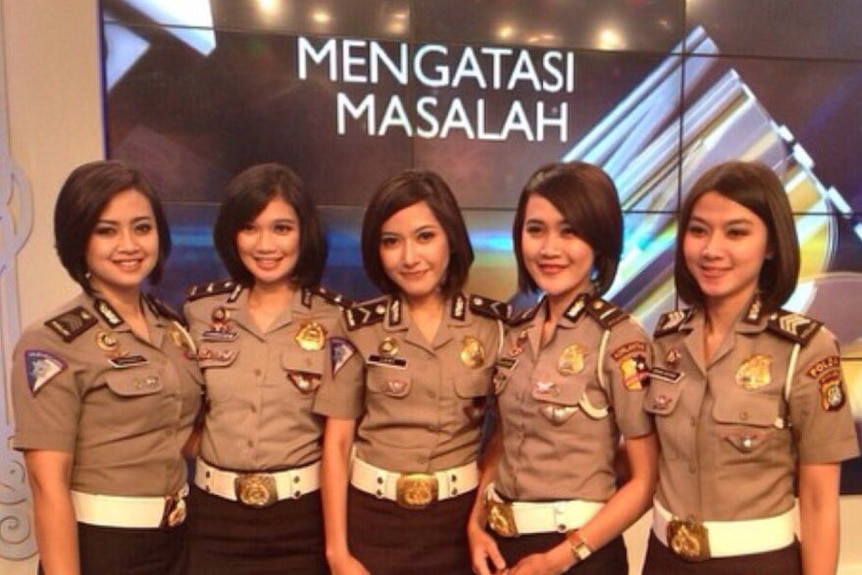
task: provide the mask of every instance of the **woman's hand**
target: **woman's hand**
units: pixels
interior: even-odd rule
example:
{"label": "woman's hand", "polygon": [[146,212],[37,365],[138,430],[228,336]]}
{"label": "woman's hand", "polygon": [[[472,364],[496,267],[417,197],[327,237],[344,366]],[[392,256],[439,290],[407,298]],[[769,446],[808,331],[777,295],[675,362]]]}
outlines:
{"label": "woman's hand", "polygon": [[574,558],[567,543],[563,543],[554,547],[546,552],[532,554],[524,557],[513,567],[507,571],[507,575],[559,575],[566,572],[574,563]]}
{"label": "woman's hand", "polygon": [[329,563],[332,575],[370,575],[369,571],[353,556],[349,554],[347,554],[342,557],[330,561]]}
{"label": "woman's hand", "polygon": [[[468,529],[468,536],[473,572],[477,575],[493,575],[497,573],[504,573],[506,569],[506,565],[505,560],[500,552],[498,547],[492,536],[485,531],[482,527],[472,521]],[[490,569],[489,565],[494,567],[494,571]]]}

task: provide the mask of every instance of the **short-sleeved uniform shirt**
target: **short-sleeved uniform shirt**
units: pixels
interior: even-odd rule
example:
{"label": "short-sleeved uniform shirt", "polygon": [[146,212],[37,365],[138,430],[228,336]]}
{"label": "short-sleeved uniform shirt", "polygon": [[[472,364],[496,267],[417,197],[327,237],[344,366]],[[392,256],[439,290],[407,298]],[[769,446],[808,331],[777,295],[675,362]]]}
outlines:
{"label": "short-sleeved uniform shirt", "polygon": [[760,299],[754,299],[737,321],[730,335],[707,363],[704,357],[704,315],[700,309],[680,310],[661,316],[655,334],[655,362],[645,408],[654,415],[661,447],[658,500],[676,516],[702,521],[741,520],[774,516],[793,507],[796,464],[837,462],[859,454],[852,413],[846,399],[838,348],[834,337],[814,319],[784,311],[769,315],[761,313]]}
{"label": "short-sleeved uniform shirt", "polygon": [[186,483],[186,466],[180,451],[190,434],[201,400],[202,379],[196,363],[193,342],[175,315],[154,300],[145,296],[142,306],[148,326],[149,342],[138,338],[119,314],[106,301],[83,294],[58,310],[47,322],[28,327],[17,344],[13,356],[12,394],[16,424],[13,446],[20,450],[54,450],[73,454],[71,489],[81,492],[125,496],[163,496],[177,493]]}
{"label": "short-sleeved uniform shirt", "polygon": [[198,359],[205,378],[207,401],[201,455],[207,462],[220,468],[241,471],[277,470],[304,466],[320,459],[323,418],[311,413],[323,375],[330,363],[329,341],[337,331],[341,305],[350,303],[339,295],[320,288],[306,288],[298,290],[291,304],[265,331],[259,329],[248,313],[249,290],[231,280],[202,285],[192,289],[184,309],[192,335],[199,347]]}
{"label": "short-sleeved uniform shirt", "polygon": [[508,305],[475,295],[457,294],[446,302],[447,311],[433,342],[428,342],[413,322],[403,301],[396,297],[385,297],[353,307],[344,314],[345,332],[349,340],[335,346],[338,357],[333,381],[324,382],[315,409],[325,415],[345,419],[360,418],[355,438],[356,454],[362,460],[387,470],[408,473],[432,472],[463,465],[476,460],[487,399],[491,396],[493,371],[503,334],[502,320],[510,314]]}
{"label": "short-sleeved uniform shirt", "polygon": [[502,428],[503,450],[497,467],[495,487],[502,496],[516,501],[573,500],[607,501],[616,490],[616,478],[613,464],[620,436],[635,437],[650,434],[654,429],[642,406],[650,355],[649,340],[639,324],[620,309],[599,298],[583,294],[574,300],[557,325],[553,337],[544,347],[540,346],[546,306],[544,300],[513,320],[495,375],[495,384]]}

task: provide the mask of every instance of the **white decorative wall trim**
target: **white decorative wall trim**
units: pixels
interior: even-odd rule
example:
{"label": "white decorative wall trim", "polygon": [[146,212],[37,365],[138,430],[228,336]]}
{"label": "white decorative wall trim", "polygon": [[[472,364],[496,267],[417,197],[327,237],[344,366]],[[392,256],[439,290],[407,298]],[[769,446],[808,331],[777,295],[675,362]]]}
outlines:
{"label": "white decorative wall trim", "polygon": [[20,306],[17,277],[17,256],[33,228],[33,197],[24,173],[11,157],[6,86],[5,44],[3,12],[0,8],[0,348],[2,352],[4,369],[0,371],[0,438],[0,558],[19,560],[31,557],[37,552],[33,530],[25,468],[20,454],[12,450],[10,439],[13,429],[9,390],[12,351],[21,331]]}

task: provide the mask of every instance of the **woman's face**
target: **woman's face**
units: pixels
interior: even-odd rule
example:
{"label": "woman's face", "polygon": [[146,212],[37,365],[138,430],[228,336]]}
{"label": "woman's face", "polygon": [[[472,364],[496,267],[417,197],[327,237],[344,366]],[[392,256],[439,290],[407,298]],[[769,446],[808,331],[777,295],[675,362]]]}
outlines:
{"label": "woman's face", "polygon": [[421,201],[398,211],[382,224],[379,252],[383,269],[388,278],[398,286],[408,299],[422,299],[431,295],[438,294],[447,272],[449,261],[449,245],[447,237],[439,222],[425,201]]}
{"label": "woman's face", "polygon": [[576,294],[591,290],[590,274],[594,263],[594,252],[590,245],[578,236],[559,211],[549,200],[538,194],[532,194],[526,202],[524,223],[521,233],[522,258],[527,271],[537,286],[547,294],[549,298],[559,300],[572,300]]}
{"label": "woman's face", "polygon": [[236,237],[236,248],[241,261],[254,278],[256,284],[272,284],[288,281],[293,274],[300,252],[300,223],[293,207],[280,196],[275,196],[257,217],[239,230]]}
{"label": "woman's face", "polygon": [[684,232],[683,249],[686,265],[705,297],[707,304],[731,302],[741,307],[751,298],[757,289],[760,272],[765,259],[771,256],[766,225],[755,213],[742,205],[713,190],[704,194],[695,202],[689,222]]}
{"label": "woman's face", "polygon": [[135,189],[128,189],[117,194],[111,199],[101,214],[89,238],[86,251],[86,263],[90,276],[90,284],[94,290],[106,295],[113,295],[125,292],[136,292],[155,267],[159,256],[159,240],[156,222],[151,203],[147,197]]}

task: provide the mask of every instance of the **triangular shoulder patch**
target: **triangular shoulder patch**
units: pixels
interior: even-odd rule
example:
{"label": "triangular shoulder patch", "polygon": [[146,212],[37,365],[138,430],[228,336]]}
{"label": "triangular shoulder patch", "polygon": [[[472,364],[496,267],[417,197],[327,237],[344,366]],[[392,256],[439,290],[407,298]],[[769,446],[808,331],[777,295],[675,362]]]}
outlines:
{"label": "triangular shoulder patch", "polygon": [[90,328],[97,324],[98,320],[95,315],[83,307],[79,306],[71,310],[65,312],[46,321],[45,325],[57,333],[67,343],[72,341]]}
{"label": "triangular shoulder patch", "polygon": [[693,308],[679,309],[662,314],[657,323],[654,332],[654,337],[661,337],[675,332],[688,322],[693,315]]}
{"label": "triangular shoulder patch", "polygon": [[236,290],[241,290],[241,284],[229,279],[200,284],[187,289],[186,296],[188,301],[192,301],[210,296],[231,293],[232,300],[239,294],[232,294]]}
{"label": "triangular shoulder patch", "polygon": [[814,336],[823,324],[813,319],[803,315],[784,310],[780,310],[771,315],[767,323],[767,328],[784,338],[795,342],[805,346]]}
{"label": "triangular shoulder patch", "polygon": [[387,297],[383,297],[356,304],[344,310],[343,314],[349,330],[353,330],[380,322],[385,318],[388,307],[387,304]]}
{"label": "triangular shoulder patch", "polygon": [[594,298],[587,303],[586,308],[587,313],[593,317],[596,321],[606,329],[609,329],[624,320],[628,317],[628,313],[621,308],[612,303],[600,298]]}

